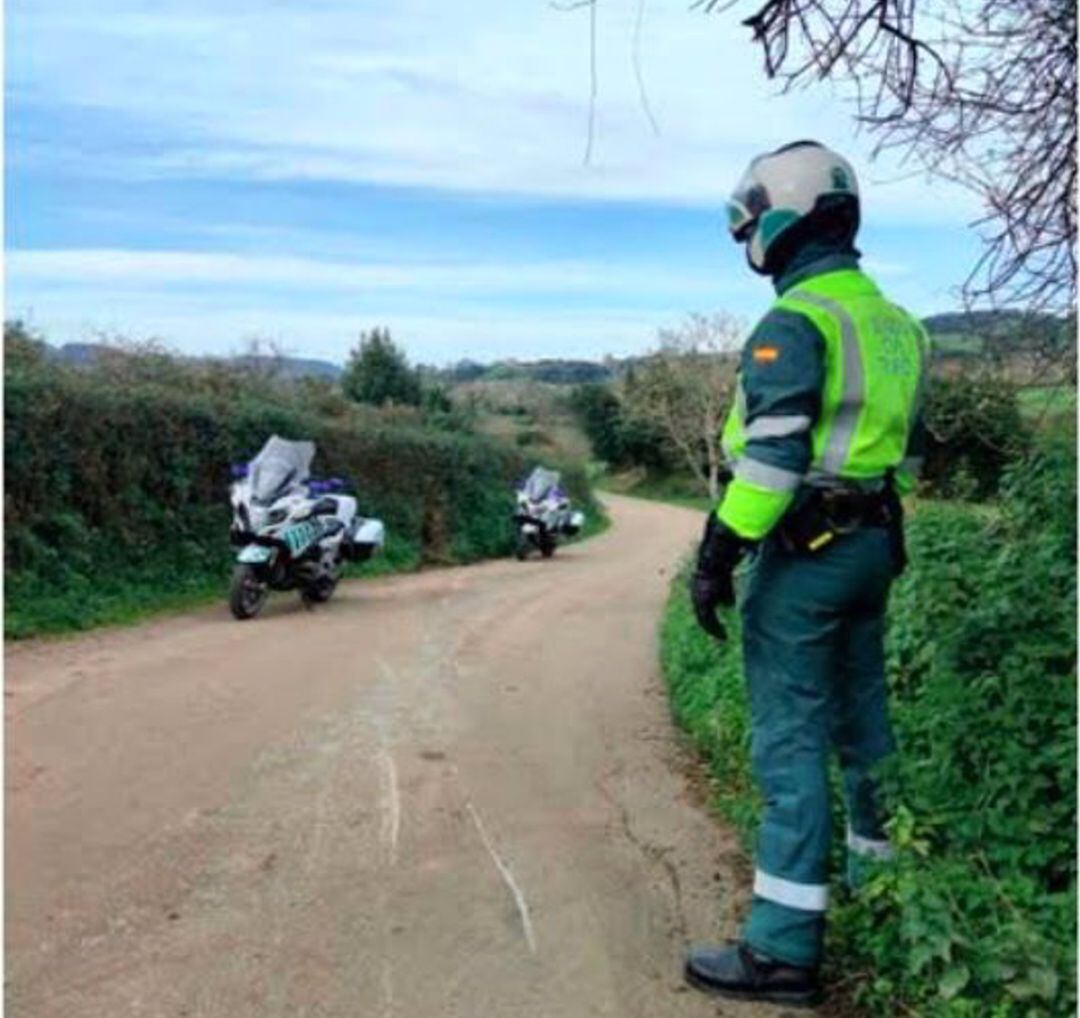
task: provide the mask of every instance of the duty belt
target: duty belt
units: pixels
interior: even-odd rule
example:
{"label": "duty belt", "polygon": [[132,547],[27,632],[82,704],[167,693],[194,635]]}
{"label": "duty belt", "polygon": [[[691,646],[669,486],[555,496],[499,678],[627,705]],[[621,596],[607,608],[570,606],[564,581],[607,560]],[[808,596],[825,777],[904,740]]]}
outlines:
{"label": "duty belt", "polygon": [[862,526],[888,526],[892,521],[892,509],[895,497],[889,489],[876,492],[870,492],[854,489],[837,488],[821,490],[819,497],[822,511],[837,533],[848,533]]}
{"label": "duty belt", "polygon": [[841,537],[865,526],[891,528],[899,525],[901,512],[897,497],[890,483],[881,490],[873,491],[852,487],[810,488],[804,489],[778,527],[778,535],[782,544],[789,552],[817,552]]}

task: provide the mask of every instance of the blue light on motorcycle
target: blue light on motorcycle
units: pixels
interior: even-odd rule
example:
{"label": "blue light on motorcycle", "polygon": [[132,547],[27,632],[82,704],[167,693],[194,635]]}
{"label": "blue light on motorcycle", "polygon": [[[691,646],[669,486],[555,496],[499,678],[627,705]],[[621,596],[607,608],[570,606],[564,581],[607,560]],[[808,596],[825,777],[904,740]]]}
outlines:
{"label": "blue light on motorcycle", "polygon": [[247,477],[249,472],[249,465],[246,463],[232,463],[230,469],[230,475],[233,480],[241,480]]}

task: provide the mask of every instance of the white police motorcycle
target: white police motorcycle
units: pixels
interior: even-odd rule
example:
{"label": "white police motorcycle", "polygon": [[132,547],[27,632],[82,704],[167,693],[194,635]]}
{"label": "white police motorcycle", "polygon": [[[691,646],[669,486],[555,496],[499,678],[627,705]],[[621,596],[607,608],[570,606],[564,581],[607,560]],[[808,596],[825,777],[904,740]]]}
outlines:
{"label": "white police motorcycle", "polygon": [[316,446],[311,441],[289,441],[273,435],[253,461],[233,465],[230,498],[233,514],[229,540],[239,547],[230,585],[229,606],[235,618],[243,620],[257,616],[271,591],[298,589],[306,604],[328,601],[336,587],[345,561],[363,562],[384,545],[385,531],[381,520],[358,517],[356,498],[341,493],[344,485],[340,479],[316,480],[309,477]]}
{"label": "white police motorcycle", "polygon": [[579,534],[585,520],[583,512],[571,510],[567,494],[561,486],[559,472],[537,466],[517,488],[513,519],[515,530],[514,554],[520,562],[525,560],[533,549],[538,550],[543,558],[553,556],[559,540]]}

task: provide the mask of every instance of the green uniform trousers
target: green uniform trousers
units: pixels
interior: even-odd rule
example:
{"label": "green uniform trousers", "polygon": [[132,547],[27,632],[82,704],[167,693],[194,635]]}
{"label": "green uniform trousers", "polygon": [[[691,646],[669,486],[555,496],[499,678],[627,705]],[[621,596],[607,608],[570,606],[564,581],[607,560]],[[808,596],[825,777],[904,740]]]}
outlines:
{"label": "green uniform trousers", "polygon": [[887,858],[888,848],[870,769],[893,749],[884,672],[884,613],[893,573],[887,531],[865,526],[815,553],[788,553],[775,537],[765,540],[750,565],[742,603],[744,656],[752,719],[752,763],[765,805],[756,849],[754,899],[742,939],[759,952],[796,965],[816,965],[821,957],[827,899],[831,824],[828,767],[830,748],[836,748],[841,766],[847,810],[849,871],[855,856]]}

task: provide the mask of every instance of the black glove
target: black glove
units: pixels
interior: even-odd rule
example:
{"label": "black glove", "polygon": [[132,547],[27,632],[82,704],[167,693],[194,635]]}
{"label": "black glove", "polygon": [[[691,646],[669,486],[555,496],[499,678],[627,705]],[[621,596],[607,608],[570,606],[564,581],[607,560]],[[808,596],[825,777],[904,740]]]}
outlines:
{"label": "black glove", "polygon": [[691,578],[690,591],[697,622],[706,633],[721,641],[726,640],[726,631],[717,618],[716,609],[721,605],[729,607],[735,604],[733,572],[740,559],[751,543],[737,535],[727,527],[711,512],[708,517],[703,537],[699,548],[696,568]]}

